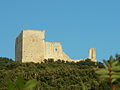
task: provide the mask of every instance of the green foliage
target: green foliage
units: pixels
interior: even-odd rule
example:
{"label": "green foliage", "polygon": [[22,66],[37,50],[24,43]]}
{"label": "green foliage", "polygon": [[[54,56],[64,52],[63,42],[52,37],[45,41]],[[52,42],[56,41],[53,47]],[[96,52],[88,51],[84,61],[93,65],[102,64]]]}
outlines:
{"label": "green foliage", "polygon": [[[33,90],[104,90],[102,89],[107,87],[103,84],[107,82],[105,82],[101,83],[96,73],[95,74],[95,69],[98,68],[99,64],[98,63],[96,64],[92,62],[88,61],[84,61],[76,63],[72,62],[65,62],[61,60],[55,61],[51,59],[47,61],[44,62],[46,63],[22,63],[13,61],[8,63],[3,64],[6,65],[0,69],[0,89],[3,90],[7,90],[8,87],[16,90],[20,90],[24,88],[29,90],[31,88],[35,86],[35,87]],[[9,79],[9,86],[7,82],[8,82]],[[21,76],[22,77],[24,78],[22,80]],[[102,64],[101,62],[101,65],[103,68]],[[36,81],[33,80],[37,80],[37,81],[36,83]],[[37,85],[37,86],[34,85],[36,85],[37,82]],[[21,77],[19,77],[20,75]]]}
{"label": "green foliage", "polygon": [[7,90],[33,90],[36,86],[37,85],[37,81],[35,80],[30,80],[26,82],[25,81],[23,78],[24,77],[20,77],[20,76],[16,78],[18,79],[14,82],[10,80],[7,81]]}
{"label": "green foliage", "polygon": [[7,67],[6,66],[11,63],[13,62],[13,60],[8,58],[0,57],[0,70],[6,69]]}
{"label": "green foliage", "polygon": [[120,58],[117,57],[116,59],[111,56],[107,62],[107,60],[103,60],[105,68],[97,70],[96,73],[100,75],[99,77],[102,79],[108,79],[110,87],[113,89],[111,90],[117,90],[115,88],[117,87],[119,83],[117,84],[115,83],[119,81],[120,77],[120,64],[118,59],[120,59]]}
{"label": "green foliage", "polygon": [[82,90],[88,90],[87,86],[85,86],[85,85],[81,80]]}
{"label": "green foliage", "polygon": [[31,90],[37,85],[37,81],[35,80],[30,80],[25,84],[24,89],[25,90]]}

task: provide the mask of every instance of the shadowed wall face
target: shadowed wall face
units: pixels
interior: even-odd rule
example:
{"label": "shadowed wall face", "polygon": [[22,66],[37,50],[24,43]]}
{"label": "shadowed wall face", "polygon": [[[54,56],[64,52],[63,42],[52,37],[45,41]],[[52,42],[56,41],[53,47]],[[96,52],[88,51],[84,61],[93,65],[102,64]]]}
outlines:
{"label": "shadowed wall face", "polygon": [[21,61],[22,59],[22,41],[23,43],[22,39],[23,41],[22,35],[23,37],[23,32],[21,32],[19,36],[16,38],[15,47],[15,60],[17,61]]}

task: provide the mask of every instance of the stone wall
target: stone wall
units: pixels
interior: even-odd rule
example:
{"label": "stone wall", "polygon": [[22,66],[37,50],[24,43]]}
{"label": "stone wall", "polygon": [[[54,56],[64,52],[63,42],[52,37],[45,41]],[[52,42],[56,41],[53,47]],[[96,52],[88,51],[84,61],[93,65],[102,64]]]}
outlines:
{"label": "stone wall", "polygon": [[27,30],[23,31],[23,44],[22,49],[23,47],[23,53],[22,51],[23,55],[23,57],[22,60],[23,58],[22,62],[39,62],[44,59],[44,44],[45,46],[44,37],[44,31],[36,31],[30,30]]}
{"label": "stone wall", "polygon": [[[15,56],[17,61],[26,62],[41,62],[45,59],[54,59],[55,61],[58,60],[73,61],[75,62],[82,61],[85,59],[77,60],[73,60],[63,51],[62,46],[60,43],[56,42],[45,42],[45,37],[44,35],[45,31],[43,30],[23,30],[20,35],[16,38],[16,43],[15,54],[16,54]],[[94,48],[93,48],[89,50],[89,59],[91,59],[93,61],[97,60],[96,59],[96,52]]]}
{"label": "stone wall", "polygon": [[62,45],[60,43],[56,42],[46,42],[45,45],[45,59],[54,59],[55,61],[59,59],[62,60],[69,60],[70,58],[64,53],[62,49]]}
{"label": "stone wall", "polygon": [[18,61],[22,61],[22,46],[23,42],[22,44],[23,40],[23,32],[21,32],[19,36],[16,38],[15,47],[15,60]]}

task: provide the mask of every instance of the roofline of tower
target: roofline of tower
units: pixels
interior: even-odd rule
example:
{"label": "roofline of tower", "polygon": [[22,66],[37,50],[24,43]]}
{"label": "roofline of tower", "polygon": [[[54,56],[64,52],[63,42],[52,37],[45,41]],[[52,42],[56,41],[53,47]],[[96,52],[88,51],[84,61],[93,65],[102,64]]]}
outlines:
{"label": "roofline of tower", "polygon": [[48,43],[60,43],[61,45],[61,42],[45,42]]}
{"label": "roofline of tower", "polygon": [[44,30],[35,30],[28,29],[24,30],[21,31],[46,31]]}

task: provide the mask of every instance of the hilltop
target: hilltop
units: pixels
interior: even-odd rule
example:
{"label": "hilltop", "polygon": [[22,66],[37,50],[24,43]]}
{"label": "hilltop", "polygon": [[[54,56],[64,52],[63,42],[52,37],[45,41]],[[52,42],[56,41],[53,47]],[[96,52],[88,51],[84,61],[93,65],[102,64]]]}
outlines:
{"label": "hilltop", "polygon": [[[36,79],[39,83],[36,88],[40,88],[38,89],[40,90],[81,90],[82,86],[82,82],[83,83],[91,90],[104,90],[102,89],[107,87],[103,85],[106,83],[101,82],[98,78],[97,74],[95,72],[95,68],[102,68],[104,67],[102,63],[98,62],[96,65],[95,63],[88,60],[89,61],[83,61],[75,63],[73,62],[65,62],[60,60],[56,61],[55,61],[51,59],[42,63],[35,63],[31,62],[27,63],[23,63],[15,61],[10,60],[12,59],[4,58],[0,58],[0,88],[3,89],[1,90],[6,89],[7,83],[4,83],[8,81],[8,80],[12,80],[14,83],[18,75],[23,77],[25,81],[27,81],[31,79]],[[39,90],[37,89],[35,89],[35,90]]]}

